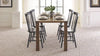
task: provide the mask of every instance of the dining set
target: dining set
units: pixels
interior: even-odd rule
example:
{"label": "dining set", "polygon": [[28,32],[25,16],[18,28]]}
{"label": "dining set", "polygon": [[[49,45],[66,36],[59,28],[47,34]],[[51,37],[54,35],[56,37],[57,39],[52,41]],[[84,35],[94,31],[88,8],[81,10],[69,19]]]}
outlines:
{"label": "dining set", "polygon": [[70,9],[69,8],[68,18],[65,18],[64,15],[63,15],[59,13],[54,13],[52,18],[51,16],[50,18],[50,12],[49,14],[45,13],[40,14],[37,18],[35,15],[35,9],[30,10],[29,12],[25,13],[26,23],[27,21],[27,26],[29,34],[27,45],[28,48],[29,46],[29,45],[32,41],[36,41],[36,51],[40,51],[40,44],[41,42],[41,46],[43,49],[44,45],[43,46],[44,42],[46,42],[47,33],[46,32],[46,28],[44,24],[45,23],[59,23],[58,26],[57,35],[60,45],[61,43],[61,49],[64,44],[64,51],[67,51],[68,47],[67,49],[68,45],[68,43],[66,42],[71,41],[75,44],[76,49],[77,47],[75,36],[76,29],[78,18],[78,13]]}

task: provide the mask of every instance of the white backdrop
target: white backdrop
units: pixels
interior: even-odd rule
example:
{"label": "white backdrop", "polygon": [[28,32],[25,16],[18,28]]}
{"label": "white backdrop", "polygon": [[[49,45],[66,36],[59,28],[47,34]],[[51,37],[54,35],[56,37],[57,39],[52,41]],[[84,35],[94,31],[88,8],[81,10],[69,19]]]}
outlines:
{"label": "white backdrop", "polygon": [[[35,9],[36,12],[36,16],[38,16],[39,15],[39,0],[23,0],[23,14],[26,12],[30,11],[31,9]],[[64,0],[64,15],[67,17],[69,9],[73,9],[74,6],[73,5],[74,5],[74,2],[73,2],[74,0]],[[23,15],[24,16],[24,15]],[[24,21],[25,21],[25,20]]]}

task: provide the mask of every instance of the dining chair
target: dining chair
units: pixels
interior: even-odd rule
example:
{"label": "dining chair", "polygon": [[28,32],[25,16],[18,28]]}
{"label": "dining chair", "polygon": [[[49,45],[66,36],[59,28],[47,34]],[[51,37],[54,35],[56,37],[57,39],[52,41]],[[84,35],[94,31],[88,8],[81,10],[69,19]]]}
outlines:
{"label": "dining chair", "polygon": [[[35,13],[35,9],[33,9],[30,11],[33,23],[35,28],[36,28],[36,20]],[[43,28],[44,32],[45,32],[45,36],[47,36],[45,26],[42,22],[41,24],[40,22],[39,27]],[[46,39],[46,38],[45,37],[45,39]]]}
{"label": "dining chair", "polygon": [[[77,47],[75,36],[76,29],[78,18],[78,13],[76,12],[74,12],[72,16],[72,18],[70,26],[67,31],[69,35],[70,34],[71,35],[67,37],[71,37],[71,39],[66,41],[73,41],[75,44],[76,49]],[[62,46],[64,38],[64,26],[60,31],[61,44],[61,49],[62,47]]]}
{"label": "dining chair", "polygon": [[[69,9],[68,17],[67,22],[67,28],[70,26],[73,13],[73,10],[71,9]],[[58,27],[57,36],[58,36],[58,40],[61,40],[59,37],[60,37],[59,34],[62,27],[64,27],[64,25],[65,24],[61,23],[60,24]],[[59,42],[60,42],[61,41],[59,41]]]}
{"label": "dining chair", "polygon": [[[27,45],[27,47],[29,47],[29,43],[32,41],[37,41],[35,40],[36,36],[36,27],[35,29],[32,19],[30,11],[29,13],[28,11],[25,15],[27,24],[29,35]],[[43,33],[43,28],[40,28],[39,32],[41,44],[41,45],[43,49],[43,41],[44,37],[43,39],[44,33],[43,35],[44,31]]]}

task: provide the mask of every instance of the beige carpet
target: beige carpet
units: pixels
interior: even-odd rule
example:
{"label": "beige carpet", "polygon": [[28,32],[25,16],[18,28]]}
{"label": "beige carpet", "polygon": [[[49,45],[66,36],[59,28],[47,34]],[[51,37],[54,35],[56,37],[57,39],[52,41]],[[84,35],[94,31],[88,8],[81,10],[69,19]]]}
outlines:
{"label": "beige carpet", "polygon": [[17,29],[5,28],[0,28],[0,56],[100,56],[100,28],[95,28],[89,29],[77,27],[79,28],[77,28],[76,37],[78,47],[76,49],[74,46],[73,42],[68,42],[68,51],[63,51],[63,48],[60,48],[60,44],[57,39],[56,33],[57,29],[57,24],[48,24],[47,26],[46,24],[47,33],[48,37],[47,35],[47,39],[45,43],[44,44],[44,48],[41,48],[39,52],[35,51],[36,46],[35,42],[32,42],[29,47],[29,48],[26,47],[27,45],[28,32],[27,31],[26,25],[23,25],[25,26],[21,29]]}

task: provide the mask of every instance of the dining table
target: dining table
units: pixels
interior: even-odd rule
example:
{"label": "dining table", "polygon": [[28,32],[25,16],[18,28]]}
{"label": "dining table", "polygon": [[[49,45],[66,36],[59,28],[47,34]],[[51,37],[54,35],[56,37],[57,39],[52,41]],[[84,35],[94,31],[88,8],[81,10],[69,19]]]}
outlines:
{"label": "dining table", "polygon": [[57,20],[53,18],[49,18],[46,20],[42,20],[36,19],[36,51],[40,51],[40,47],[39,38],[39,24],[42,23],[64,23],[64,51],[67,51],[67,19],[65,18],[62,20]]}

